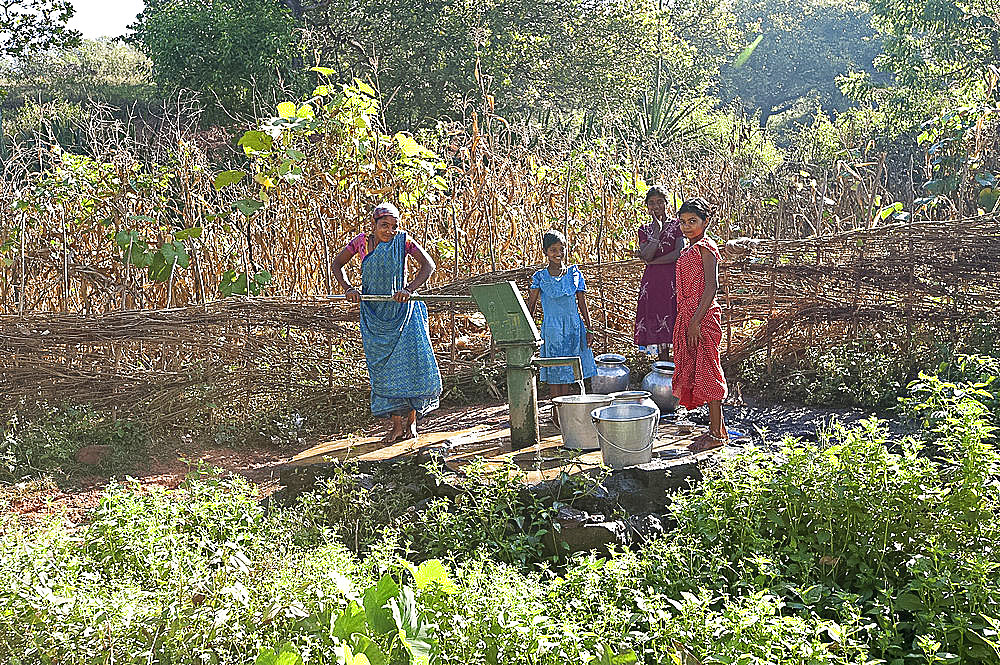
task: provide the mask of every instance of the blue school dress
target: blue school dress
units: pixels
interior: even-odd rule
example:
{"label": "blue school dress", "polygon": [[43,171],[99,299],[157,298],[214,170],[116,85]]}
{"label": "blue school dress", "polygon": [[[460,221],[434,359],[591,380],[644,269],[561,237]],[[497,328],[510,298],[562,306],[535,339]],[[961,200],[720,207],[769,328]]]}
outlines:
{"label": "blue school dress", "polygon": [[[581,358],[584,379],[597,374],[593,352],[586,344],[586,330],[579,311],[576,296],[577,292],[586,291],[584,277],[577,266],[571,265],[562,277],[552,277],[545,267],[533,274],[531,288],[540,290],[543,318],[540,332],[543,342],[540,352],[541,357],[576,356]],[[551,384],[566,384],[574,382],[572,368],[568,366],[540,368],[540,381]]]}

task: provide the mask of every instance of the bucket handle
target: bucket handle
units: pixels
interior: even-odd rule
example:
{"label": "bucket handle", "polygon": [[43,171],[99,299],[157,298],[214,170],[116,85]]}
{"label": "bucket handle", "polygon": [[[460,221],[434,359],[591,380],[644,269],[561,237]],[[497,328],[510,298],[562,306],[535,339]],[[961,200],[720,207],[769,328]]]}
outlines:
{"label": "bucket handle", "polygon": [[[610,441],[610,440],[603,436],[599,429],[595,427],[599,442],[605,442],[611,447],[621,452],[632,454],[641,453],[651,448],[656,435],[656,429],[657,421],[654,421],[649,438],[646,443],[639,449],[632,449],[624,448]],[[593,418],[594,423],[598,422],[597,418]]]}

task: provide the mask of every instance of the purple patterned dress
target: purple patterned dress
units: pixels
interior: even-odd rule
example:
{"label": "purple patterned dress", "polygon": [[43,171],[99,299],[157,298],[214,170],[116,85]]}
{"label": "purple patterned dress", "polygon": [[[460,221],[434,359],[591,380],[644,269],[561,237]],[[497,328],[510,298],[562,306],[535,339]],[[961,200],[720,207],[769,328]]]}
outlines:
{"label": "purple patterned dress", "polygon": [[[676,271],[674,263],[646,265],[641,280],[637,307],[635,329],[635,343],[640,346],[670,344],[673,340],[673,331],[677,313],[676,284]],[[683,242],[678,219],[674,219],[660,227],[659,246],[653,258],[659,258],[675,250],[678,242]],[[638,228],[638,236],[640,244],[645,243],[652,232],[651,225],[645,225]]]}

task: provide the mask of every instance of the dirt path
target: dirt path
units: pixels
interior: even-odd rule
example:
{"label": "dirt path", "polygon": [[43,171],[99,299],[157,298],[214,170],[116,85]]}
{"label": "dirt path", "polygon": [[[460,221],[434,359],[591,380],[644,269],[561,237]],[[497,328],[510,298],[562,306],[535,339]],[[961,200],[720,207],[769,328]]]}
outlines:
{"label": "dirt path", "polygon": [[[283,447],[195,447],[165,452],[150,460],[146,468],[131,475],[143,488],[174,489],[183,481],[187,473],[201,465],[245,477],[259,488],[263,497],[278,489],[279,468],[286,462],[324,437],[318,437],[302,444]],[[0,487],[0,525],[11,518],[26,523],[36,523],[56,514],[68,523],[78,524],[86,518],[86,513],[96,507],[112,478],[95,475],[60,481],[45,479]],[[785,436],[816,440],[816,430],[835,419],[848,426],[873,415],[863,410],[752,402],[725,407],[726,418],[731,430],[742,432],[748,436],[744,441],[775,448]],[[495,403],[440,409],[421,424],[421,431],[432,432],[464,425],[506,420],[506,406]],[[900,439],[906,431],[900,423],[889,422],[892,439]],[[688,414],[695,423],[707,422],[707,414],[699,410]],[[373,422],[366,433],[374,435],[383,431],[383,422]]]}

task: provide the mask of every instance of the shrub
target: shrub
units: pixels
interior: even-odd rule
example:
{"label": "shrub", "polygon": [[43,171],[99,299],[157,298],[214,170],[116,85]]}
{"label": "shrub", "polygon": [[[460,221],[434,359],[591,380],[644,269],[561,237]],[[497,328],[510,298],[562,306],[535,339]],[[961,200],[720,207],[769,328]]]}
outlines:
{"label": "shrub", "polygon": [[149,443],[146,429],[134,420],[112,418],[89,407],[55,407],[42,405],[33,409],[19,408],[7,415],[0,444],[0,482],[10,482],[46,474],[60,474],[66,476],[84,471],[85,467],[74,460],[79,449],[89,446],[108,446],[97,468],[104,473],[122,474],[130,471],[145,454]]}

